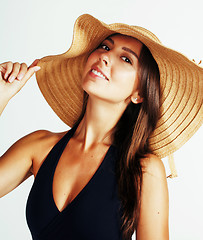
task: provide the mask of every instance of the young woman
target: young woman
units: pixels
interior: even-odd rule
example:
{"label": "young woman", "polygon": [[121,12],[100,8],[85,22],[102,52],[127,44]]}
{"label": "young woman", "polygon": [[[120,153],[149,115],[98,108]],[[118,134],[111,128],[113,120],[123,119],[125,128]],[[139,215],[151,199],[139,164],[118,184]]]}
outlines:
{"label": "young woman", "polygon": [[39,86],[48,103],[63,121],[73,128],[69,131],[64,133],[53,133],[46,131],[37,131],[26,136],[18,141],[1,157],[0,166],[0,196],[3,196],[12,190],[31,175],[36,177],[28,199],[26,212],[27,222],[34,240],[55,239],[99,239],[130,239],[135,230],[137,240],[158,239],[169,239],[168,226],[168,194],[165,170],[160,158],[175,152],[193,133],[192,127],[198,128],[201,124],[201,111],[200,80],[203,74],[202,69],[179,53],[164,47],[156,37],[146,29],[120,24],[107,25],[89,15],[83,15],[76,20],[73,43],[69,51],[61,55],[45,57],[39,61],[37,59],[29,68],[24,64],[7,62],[0,65],[1,75],[0,87],[1,113],[9,101],[22,87],[31,76],[36,72]]}

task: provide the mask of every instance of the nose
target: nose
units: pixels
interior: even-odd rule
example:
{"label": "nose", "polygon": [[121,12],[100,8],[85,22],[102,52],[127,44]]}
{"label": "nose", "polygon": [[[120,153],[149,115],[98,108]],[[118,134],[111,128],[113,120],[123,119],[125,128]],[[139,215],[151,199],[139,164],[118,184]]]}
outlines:
{"label": "nose", "polygon": [[107,66],[111,65],[110,64],[110,55],[109,57],[108,53],[102,53],[99,58],[99,60]]}

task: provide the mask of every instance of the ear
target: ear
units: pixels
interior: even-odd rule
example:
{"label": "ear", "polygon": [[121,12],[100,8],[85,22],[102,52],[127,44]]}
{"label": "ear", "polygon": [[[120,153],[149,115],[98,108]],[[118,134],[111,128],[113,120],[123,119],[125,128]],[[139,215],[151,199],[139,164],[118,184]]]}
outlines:
{"label": "ear", "polygon": [[131,100],[131,102],[135,104],[142,103],[143,102],[143,98],[139,96],[139,95],[136,91],[133,95],[132,93]]}

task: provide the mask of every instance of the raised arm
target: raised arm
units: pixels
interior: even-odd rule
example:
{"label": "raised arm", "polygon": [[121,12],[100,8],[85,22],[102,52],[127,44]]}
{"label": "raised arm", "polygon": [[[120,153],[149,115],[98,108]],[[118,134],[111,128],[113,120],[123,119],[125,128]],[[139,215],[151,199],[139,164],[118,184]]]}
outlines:
{"label": "raised arm", "polygon": [[[35,141],[39,134],[36,132],[25,137],[16,142],[4,155],[0,157],[0,197],[1,197],[9,192],[21,183],[25,179],[31,174],[32,162],[33,149],[33,145]],[[25,63],[21,64],[17,63],[7,62],[0,65],[0,114],[2,113],[5,107],[11,98],[24,86],[27,81],[36,71],[40,69],[37,65],[37,60],[28,68]]]}
{"label": "raised arm", "polygon": [[144,168],[142,188],[140,218],[138,223],[138,227],[136,233],[136,240],[168,240],[169,238],[168,220],[169,212],[169,207],[168,190],[166,177],[164,165],[160,159],[154,155],[149,155],[148,159],[144,159],[142,163]]}

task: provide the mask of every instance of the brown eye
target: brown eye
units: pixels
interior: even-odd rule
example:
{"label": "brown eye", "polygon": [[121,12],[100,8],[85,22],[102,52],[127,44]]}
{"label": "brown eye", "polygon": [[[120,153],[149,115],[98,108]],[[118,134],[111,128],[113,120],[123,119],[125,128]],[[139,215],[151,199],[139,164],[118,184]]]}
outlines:
{"label": "brown eye", "polygon": [[107,45],[103,44],[101,44],[101,46],[100,44],[98,48],[101,48],[107,51],[111,50],[110,49]]}
{"label": "brown eye", "polygon": [[121,57],[124,61],[131,64],[132,66],[132,63],[130,59],[124,56],[122,57]]}

